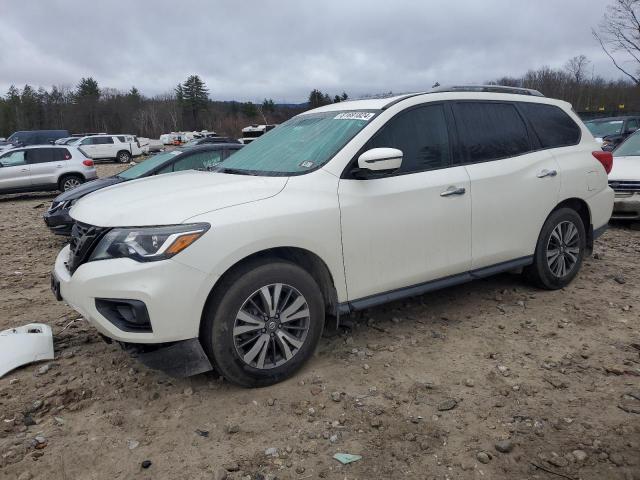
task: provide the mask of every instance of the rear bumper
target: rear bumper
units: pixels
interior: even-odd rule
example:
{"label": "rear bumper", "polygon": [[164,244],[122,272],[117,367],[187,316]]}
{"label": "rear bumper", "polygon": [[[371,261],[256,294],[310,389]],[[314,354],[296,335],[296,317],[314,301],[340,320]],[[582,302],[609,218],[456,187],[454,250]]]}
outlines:
{"label": "rear bumper", "polygon": [[640,220],[640,192],[635,192],[631,194],[616,194],[614,204],[613,212],[611,218],[615,220]]}

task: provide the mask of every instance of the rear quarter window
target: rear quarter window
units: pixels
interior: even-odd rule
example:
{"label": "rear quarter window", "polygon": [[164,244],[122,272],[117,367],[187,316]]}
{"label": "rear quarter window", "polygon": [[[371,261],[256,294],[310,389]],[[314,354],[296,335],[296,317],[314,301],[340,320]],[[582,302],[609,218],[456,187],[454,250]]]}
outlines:
{"label": "rear quarter window", "polygon": [[530,123],[543,148],[554,148],[575,145],[580,142],[581,134],[581,128],[560,108],[553,105],[530,103],[520,103],[519,107]]}

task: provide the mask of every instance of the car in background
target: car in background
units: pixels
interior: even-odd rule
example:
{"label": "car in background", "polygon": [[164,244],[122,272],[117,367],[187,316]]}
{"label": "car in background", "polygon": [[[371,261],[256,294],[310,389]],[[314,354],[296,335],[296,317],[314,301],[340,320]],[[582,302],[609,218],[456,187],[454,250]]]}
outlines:
{"label": "car in background", "polygon": [[0,143],[0,150],[6,150],[12,148],[34,145],[41,145],[52,144],[60,138],[69,137],[70,133],[66,130],[31,130],[27,131],[16,131],[5,140]]}
{"label": "car in background", "polygon": [[72,136],[68,137],[64,137],[59,139],[54,142],[55,145],[68,145],[73,143],[77,141],[79,137],[75,136]]}
{"label": "car in background", "polygon": [[77,148],[69,146],[51,146],[32,146],[12,149],[0,155],[0,193],[10,193],[40,191],[52,191],[59,190],[65,192],[78,186],[88,180],[96,179],[97,175],[93,160],[88,158]]}
{"label": "car in background", "polygon": [[186,143],[183,147],[190,147],[199,145],[210,144],[223,143],[242,144],[238,140],[227,137],[209,136],[205,136],[207,137],[194,139]]}
{"label": "car in background", "polygon": [[622,116],[618,117],[611,117],[594,119],[585,122],[585,124],[597,141],[602,144],[602,149],[606,151],[612,151],[628,137],[640,128],[640,117],[634,116]]}
{"label": "car in background", "polygon": [[272,124],[265,124],[259,125],[256,124],[249,126],[242,129],[242,137],[241,142],[244,144],[248,144],[255,140],[269,131],[275,128],[278,125]]}
{"label": "car in background", "polygon": [[236,143],[220,144],[207,144],[186,149],[182,148],[166,152],[159,153],[113,176],[102,178],[85,184],[71,191],[63,193],[54,199],[49,209],[44,215],[45,224],[50,228],[53,233],[61,235],[70,235],[73,221],[69,214],[70,208],[81,198],[100,189],[128,181],[160,174],[190,170],[204,170],[212,168],[238,150],[244,146]]}
{"label": "car in background", "polygon": [[94,135],[78,138],[72,145],[79,147],[86,155],[95,160],[113,160],[122,163],[128,163],[135,157],[142,155],[143,152],[137,139],[134,135],[126,135],[121,134],[117,135]]}
{"label": "car in background", "polygon": [[613,189],[615,193],[613,213],[611,218],[615,220],[625,220],[640,221],[640,130],[630,136],[613,151],[614,161],[613,168],[609,175],[609,186]]}

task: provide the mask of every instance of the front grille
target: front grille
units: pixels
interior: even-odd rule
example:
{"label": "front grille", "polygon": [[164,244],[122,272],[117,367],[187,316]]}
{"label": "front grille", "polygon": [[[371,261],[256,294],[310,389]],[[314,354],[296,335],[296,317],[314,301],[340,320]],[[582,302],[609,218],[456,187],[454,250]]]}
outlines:
{"label": "front grille", "polygon": [[609,186],[616,192],[640,192],[640,181],[617,181],[613,180],[609,182]]}
{"label": "front grille", "polygon": [[70,243],[70,254],[67,263],[68,270],[72,273],[82,264],[86,262],[95,247],[104,234],[109,230],[106,228],[93,226],[79,222],[75,222],[72,228]]}

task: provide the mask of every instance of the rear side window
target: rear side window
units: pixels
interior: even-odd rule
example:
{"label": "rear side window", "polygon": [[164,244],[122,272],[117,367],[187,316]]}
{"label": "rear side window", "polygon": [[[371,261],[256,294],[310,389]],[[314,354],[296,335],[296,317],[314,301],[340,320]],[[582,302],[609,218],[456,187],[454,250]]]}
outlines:
{"label": "rear side window", "polygon": [[578,125],[559,107],[552,105],[529,103],[522,103],[518,104],[529,121],[543,148],[554,148],[573,145],[577,144],[580,140],[581,136],[581,131]]}
{"label": "rear side window", "polygon": [[69,151],[65,148],[54,148],[56,149],[52,149],[53,157],[53,161],[64,160],[66,160],[71,159],[71,155]]}
{"label": "rear side window", "polygon": [[94,138],[94,144],[113,144],[114,142],[112,137],[98,137]]}
{"label": "rear side window", "polygon": [[117,137],[120,142],[125,143],[126,139],[125,141],[125,136],[117,136]]}
{"label": "rear side window", "polygon": [[461,143],[466,152],[467,160],[472,163],[490,161],[520,155],[531,151],[530,141],[526,127],[515,106],[509,103],[481,102],[461,102],[455,104],[454,108],[456,123],[459,129]]}
{"label": "rear side window", "polygon": [[45,163],[54,161],[53,154],[54,149],[50,148],[37,148],[33,149],[27,150],[27,164],[34,164]]}
{"label": "rear side window", "polygon": [[365,150],[384,147],[400,149],[403,153],[403,161],[398,173],[410,173],[445,167],[450,164],[449,136],[443,105],[428,105],[411,109],[394,117],[367,143]]}

